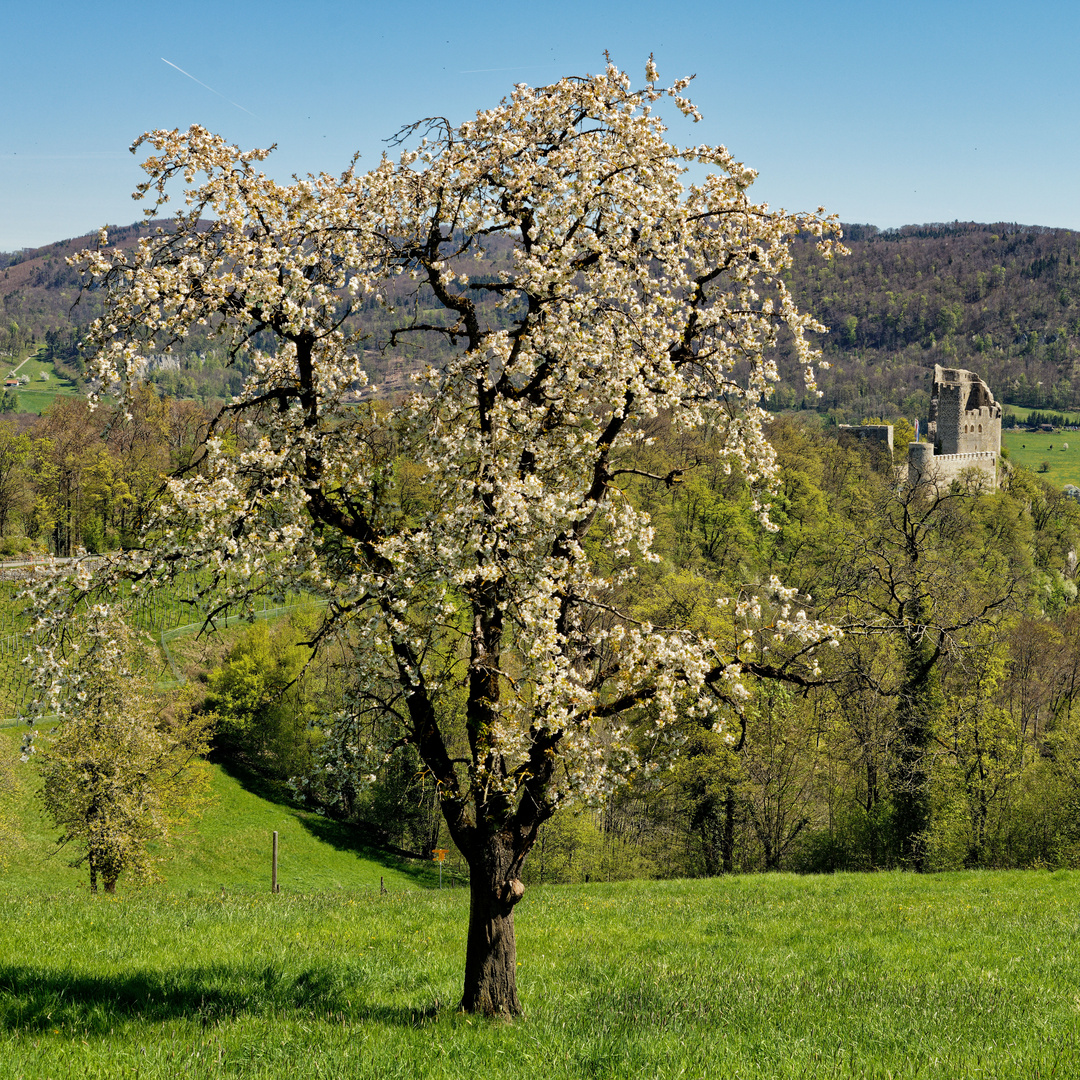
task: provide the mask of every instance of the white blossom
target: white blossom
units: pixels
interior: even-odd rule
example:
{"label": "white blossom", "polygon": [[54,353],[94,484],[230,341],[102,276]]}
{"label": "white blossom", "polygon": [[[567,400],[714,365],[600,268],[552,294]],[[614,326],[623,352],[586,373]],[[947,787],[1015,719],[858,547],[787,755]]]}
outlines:
{"label": "white blossom", "polygon": [[[198,473],[172,478],[143,550],[121,553],[97,569],[81,563],[75,585],[83,594],[124,577],[191,588],[193,599],[243,610],[256,592],[303,588],[327,601],[319,643],[344,642],[354,660],[355,707],[338,718],[326,770],[368,777],[399,737],[413,742],[437,781],[455,838],[465,844],[470,821],[500,805],[541,818],[572,800],[601,801],[637,767],[631,719],[645,716],[675,747],[680,716],[711,713],[715,694],[741,701],[743,664],[763,628],[810,644],[831,634],[802,611],[770,617],[770,598],[795,599],[778,581],[734,600],[737,640],[722,644],[681,629],[637,625],[617,609],[619,576],[600,567],[639,554],[654,560],[652,523],[619,495],[612,462],[641,443],[641,422],[665,412],[678,429],[713,420],[728,426],[724,454],[761,490],[777,470],[759,402],[778,377],[774,347],[785,326],[811,383],[816,355],[806,333],[824,328],[798,310],[783,281],[795,232],[813,233],[826,256],[838,249],[835,219],[775,212],[749,198],[755,174],[721,146],[672,147],[651,105],[664,97],[697,121],[684,79],[663,90],[651,58],[642,92],[618,68],[536,89],[520,84],[503,103],[454,128],[432,120],[369,171],[313,176],[282,186],[257,170],[268,150],[241,151],[201,127],[147,133],[135,144],[153,149],[138,194],[162,205],[174,180],[190,185],[174,224],[141,240],[135,253],[85,251],[75,262],[106,289],[106,313],[90,329],[97,385],[130,387],[140,376],[146,353],[201,325],[248,355],[253,374],[222,414]],[[393,309],[404,282],[449,314],[449,362],[418,367],[407,395],[379,406],[345,403],[365,383],[363,297]],[[398,462],[416,462],[422,512],[404,515]],[[471,268],[497,240],[510,258],[484,280]],[[450,752],[455,730],[446,719],[461,697],[468,753]],[[381,701],[381,716],[401,725],[383,736],[366,719]],[[255,329],[277,339],[268,353],[246,348]],[[684,182],[690,163],[711,170],[698,184]]]}

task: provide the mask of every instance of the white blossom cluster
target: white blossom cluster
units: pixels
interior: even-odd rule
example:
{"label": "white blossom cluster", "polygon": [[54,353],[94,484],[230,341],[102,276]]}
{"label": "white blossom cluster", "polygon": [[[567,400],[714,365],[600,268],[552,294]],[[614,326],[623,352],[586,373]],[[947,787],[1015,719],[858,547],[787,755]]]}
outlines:
{"label": "white blossom cluster", "polygon": [[[61,597],[69,595],[68,585],[71,580],[66,565],[55,563],[41,570],[42,581],[38,586],[41,615],[32,631],[39,639],[22,662],[33,668],[33,683],[36,693],[28,712],[31,721],[47,717],[58,724],[92,710],[120,706],[126,686],[132,679],[131,663],[137,645],[113,605],[99,603],[86,605],[72,618],[64,611]],[[76,568],[74,585],[83,594],[90,584],[87,561],[81,561]],[[35,748],[36,730],[30,730],[23,741],[22,760],[26,761]]]}
{"label": "white blossom cluster", "polygon": [[[327,598],[326,620],[317,643],[348,642],[360,714],[375,707],[393,724],[367,747],[358,733],[337,744],[364,768],[403,739],[414,743],[462,828],[492,807],[529,806],[534,821],[568,799],[600,800],[636,766],[630,722],[670,731],[679,716],[710,711],[709,685],[739,686],[740,656],[688,631],[637,624],[617,610],[619,576],[601,569],[633,550],[651,557],[652,527],[618,495],[619,461],[640,437],[640,423],[663,413],[687,428],[720,416],[730,429],[726,452],[752,480],[766,486],[775,467],[758,402],[778,378],[773,349],[780,328],[789,329],[811,385],[816,356],[805,335],[822,327],[796,309],[782,278],[795,232],[812,233],[829,256],[839,232],[832,218],[771,211],[748,196],[755,175],[722,147],[670,145],[653,105],[665,98],[696,119],[684,80],[662,89],[651,61],[643,91],[611,64],[598,75],[535,89],[520,85],[498,106],[455,128],[435,119],[402,133],[402,151],[371,168],[277,184],[256,169],[268,151],[242,152],[201,128],[150,133],[138,141],[154,148],[138,196],[156,195],[155,214],[178,178],[188,185],[184,209],[127,255],[101,247],[80,256],[80,267],[106,289],[106,313],[90,330],[100,386],[132,385],[149,355],[203,325],[241,350],[256,332],[271,335],[277,348],[253,354],[254,374],[222,416],[199,473],[173,479],[143,547],[95,571],[95,585],[125,577],[144,589],[166,581],[193,580],[214,605],[244,606],[255,591],[303,588]],[[422,369],[404,400],[347,406],[344,398],[364,384],[362,299],[390,305],[403,288],[415,288],[450,317],[426,329],[402,315],[399,341],[437,332],[454,348],[451,361]],[[774,630],[810,644],[828,633],[797,609],[785,609]],[[420,465],[421,510],[404,507],[401,471],[403,461]],[[488,257],[496,239],[513,250],[492,276]],[[712,170],[700,185],[683,183],[691,162]]]}

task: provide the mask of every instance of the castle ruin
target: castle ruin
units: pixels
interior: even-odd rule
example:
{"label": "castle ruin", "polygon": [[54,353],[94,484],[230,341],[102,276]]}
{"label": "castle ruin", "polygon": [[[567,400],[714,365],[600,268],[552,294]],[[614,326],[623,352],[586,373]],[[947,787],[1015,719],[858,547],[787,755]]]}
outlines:
{"label": "castle ruin", "polygon": [[886,452],[890,461],[894,452],[893,431],[893,424],[865,424],[860,426],[842,424],[838,425],[838,436],[840,444],[846,446],[865,444]]}
{"label": "castle ruin", "polygon": [[1002,409],[982,379],[972,371],[935,366],[928,427],[929,442],[910,442],[908,453],[908,483],[913,486],[921,482],[947,485],[968,469],[976,469],[985,475],[990,487],[997,487],[997,461],[1000,453]]}

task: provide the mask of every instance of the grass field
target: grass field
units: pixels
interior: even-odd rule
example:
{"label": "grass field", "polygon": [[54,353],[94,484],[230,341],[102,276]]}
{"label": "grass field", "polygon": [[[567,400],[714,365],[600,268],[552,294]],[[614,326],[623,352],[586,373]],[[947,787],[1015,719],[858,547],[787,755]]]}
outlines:
{"label": "grass field", "polygon": [[467,890],[406,890],[270,895],[155,892],[92,900],[83,894],[23,893],[0,903],[0,1069],[5,1077],[458,1077],[540,1075],[546,1080],[586,1077],[942,1077],[1074,1077],[1080,1074],[1080,880],[1075,873],[740,877],[707,881],[551,887],[531,891],[518,909],[519,985],[527,1016],[511,1026],[457,1015],[467,910]]}
{"label": "grass field", "polygon": [[50,407],[57,397],[78,397],[77,392],[66,384],[59,384],[53,383],[50,389],[41,384],[27,388],[18,390],[19,412],[32,413],[40,416]]}
{"label": "grass field", "polygon": [[[1080,432],[1033,433],[1029,432],[1002,431],[1002,446],[1007,449],[1010,460],[1035,472],[1058,488],[1071,484],[1080,486]],[[1039,472],[1043,462],[1049,465],[1048,472]]]}
{"label": "grass field", "polygon": [[1070,423],[1080,425],[1080,415],[1070,410],[1055,409],[1050,407],[1038,409],[1006,404],[1004,408],[1006,415],[1015,415],[1021,423],[1026,423],[1032,413],[1039,413],[1065,416]]}
{"label": "grass field", "polygon": [[[78,396],[77,388],[67,380],[58,378],[52,364],[37,360],[36,353],[23,361],[18,360],[3,367],[2,373],[5,377],[12,369],[18,368],[18,374],[29,376],[30,382],[17,388],[19,411],[41,415],[52,403],[57,396]],[[42,372],[50,377],[46,380],[41,379]]]}
{"label": "grass field", "polygon": [[[138,891],[121,880],[116,897],[87,895],[84,872],[68,868],[28,797],[32,773],[20,773],[24,844],[8,859],[0,902],[0,1076],[14,1080],[68,1080],[72,1077],[427,1078],[540,1075],[546,1080],[627,1077],[819,1078],[834,1077],[1080,1077],[1080,874],[1072,872],[770,876],[532,888],[517,910],[519,988],[527,1016],[511,1025],[458,1015],[469,893],[461,887],[439,890],[431,864],[381,859],[351,843],[348,832],[323,819],[260,799],[215,769],[211,802],[162,863],[163,883]],[[281,894],[269,895],[269,846],[273,828],[281,836]]]}
{"label": "grass field", "polygon": [[[1080,872],[727,877],[707,880],[533,887],[517,910],[519,989],[527,1016],[511,1025],[458,1015],[469,890],[438,887],[432,864],[388,857],[359,845],[351,831],[324,818],[260,797],[214,766],[205,811],[161,855],[161,882],[139,891],[121,878],[117,896],[88,896],[85,869],[72,869],[33,800],[34,773],[25,765],[15,767],[14,790],[1,795],[21,826],[22,842],[5,850],[0,903],[0,1079],[27,1080],[86,1078],[465,1078],[540,1074],[541,1079],[698,1077],[810,1080],[829,1077],[942,1078],[1080,1077]],[[169,635],[174,664],[185,671],[207,666],[241,627],[212,644],[185,632]],[[280,833],[279,895],[269,895],[271,832]],[[0,729],[0,749],[14,749],[23,730]]]}

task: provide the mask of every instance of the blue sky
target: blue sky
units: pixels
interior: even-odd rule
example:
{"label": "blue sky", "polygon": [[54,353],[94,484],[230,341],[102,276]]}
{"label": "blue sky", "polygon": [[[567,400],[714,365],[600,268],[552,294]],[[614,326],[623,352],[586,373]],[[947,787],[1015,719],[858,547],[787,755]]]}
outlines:
{"label": "blue sky", "polygon": [[946,220],[1012,221],[1080,229],[1080,5],[1038,0],[1022,3],[775,0],[771,3],[683,0],[664,10],[658,3],[557,0],[551,3],[481,2],[392,4],[330,0],[189,0],[181,5],[106,0],[103,4],[34,0],[6,6],[0,116],[0,251],[35,246],[140,217],[129,194],[142,175],[127,147],[144,129],[202,124],[244,147],[279,144],[265,168],[275,176],[344,169],[355,150],[374,166],[387,138],[408,121],[435,114],[457,121],[496,102],[518,81],[536,85],[600,68],[605,49],[639,80],[651,51],[665,80],[696,73],[691,93],[705,119],[671,124],[675,141],[721,143],[759,172],[758,197],[791,210],[825,207],[845,220],[886,226]]}

